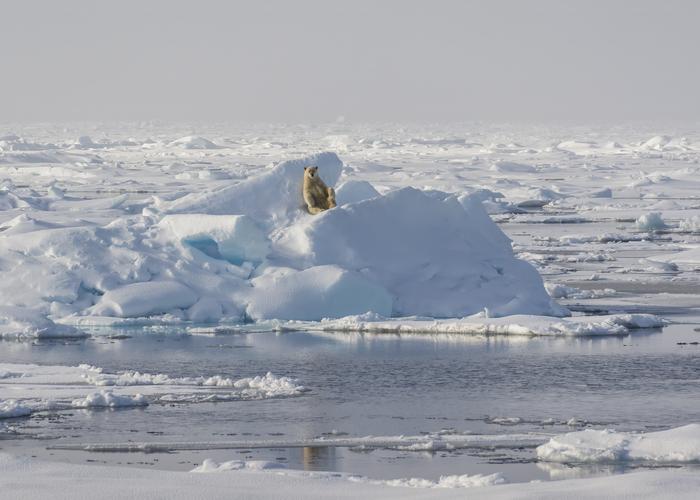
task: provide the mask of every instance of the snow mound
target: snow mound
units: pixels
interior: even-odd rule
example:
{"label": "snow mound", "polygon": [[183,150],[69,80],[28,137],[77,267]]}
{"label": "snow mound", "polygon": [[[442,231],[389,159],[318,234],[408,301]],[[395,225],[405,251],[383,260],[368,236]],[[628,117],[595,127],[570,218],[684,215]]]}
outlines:
{"label": "snow mound", "polygon": [[168,312],[174,309],[191,307],[198,299],[198,295],[188,287],[175,281],[151,281],[130,284],[106,292],[92,310],[94,314],[99,315],[125,317],[139,317]]}
{"label": "snow mound", "polygon": [[211,141],[205,138],[197,136],[186,136],[170,142],[168,146],[175,146],[180,147],[186,149],[217,149],[220,147]]}
{"label": "snow mound", "polygon": [[256,320],[280,318],[313,321],[328,317],[340,317],[372,311],[385,315],[390,315],[392,308],[392,298],[386,290],[357,272],[349,271],[333,265],[321,265],[298,271],[283,273],[270,272],[253,280],[254,289],[248,298],[247,315]]}
{"label": "snow mound", "polygon": [[78,408],[95,408],[105,407],[112,408],[141,406],[147,406],[148,402],[143,395],[137,394],[133,396],[127,395],[119,395],[115,394],[111,391],[100,391],[100,392],[89,394],[84,398],[72,400],[71,406]]}
{"label": "snow mound", "polygon": [[[234,264],[239,265],[246,261],[255,262],[260,262],[266,258],[269,252],[269,242],[266,235],[251,218],[243,215],[174,214],[165,216],[158,225],[165,231],[182,242],[204,251],[210,255],[224,259]],[[207,246],[210,242],[214,246]],[[209,251],[215,252],[214,256]]]}
{"label": "snow mound", "polygon": [[202,193],[192,193],[170,202],[163,202],[159,208],[168,213],[245,214],[260,222],[275,226],[288,221],[301,213],[302,201],[303,167],[314,165],[319,167],[319,175],[328,186],[334,186],[340,176],[342,169],[342,162],[335,153],[325,152],[295,160],[285,161],[269,167],[264,173],[231,186],[206,191]]}
{"label": "snow mound", "polygon": [[633,461],[664,463],[700,462],[700,424],[691,424],[685,426],[664,431],[635,434],[610,430],[595,430],[591,429],[565,434],[551,438],[550,441],[537,448],[537,455],[540,460],[553,462],[574,463],[611,463]]}
{"label": "snow mound", "polygon": [[[394,298],[393,315],[421,315],[437,317],[460,317],[488,309],[492,315],[529,314],[562,315],[567,314],[546,293],[540,276],[531,265],[514,257],[509,240],[491,220],[478,200],[468,196],[459,198],[439,192],[425,192],[410,188],[403,188],[377,198],[327,211],[315,217],[309,217],[284,230],[274,245],[275,250],[288,258],[298,267],[337,265],[345,269],[362,273],[366,278],[387,290]],[[332,316],[319,311],[315,316]]]}
{"label": "snow mound", "polygon": [[664,220],[659,212],[650,212],[650,213],[641,215],[636,221],[636,225],[639,230],[644,231],[653,231],[662,230],[668,227]]}
{"label": "snow mound", "polygon": [[336,190],[336,201],[338,205],[342,205],[350,203],[355,203],[380,196],[380,194],[368,181],[348,180],[341,184]]}

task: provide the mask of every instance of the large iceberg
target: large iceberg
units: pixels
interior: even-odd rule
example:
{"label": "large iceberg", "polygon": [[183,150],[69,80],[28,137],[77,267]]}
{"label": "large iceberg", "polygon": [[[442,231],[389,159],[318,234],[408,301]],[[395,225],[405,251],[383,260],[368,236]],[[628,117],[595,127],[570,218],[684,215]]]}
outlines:
{"label": "large iceberg", "polygon": [[[510,241],[487,215],[478,196],[403,188],[381,195],[369,182],[346,179],[338,194],[342,205],[312,217],[304,210],[301,192],[304,166],[317,164],[321,178],[331,187],[340,181],[344,163],[334,154],[326,152],[295,160],[277,163],[242,181],[167,200],[155,198],[139,214],[112,208],[115,217],[109,224],[68,226],[51,224],[36,218],[21,231],[10,230],[0,233],[0,253],[5,267],[14,269],[0,287],[3,303],[14,308],[13,317],[25,316],[27,306],[36,315],[65,323],[83,324],[86,316],[129,318],[167,315],[168,319],[204,322],[274,319],[315,321],[373,312],[384,317],[398,316],[461,317],[477,313],[487,317],[517,314],[564,315],[568,313],[549,297],[535,268],[514,256]],[[4,334],[27,333],[15,320],[4,322]]]}

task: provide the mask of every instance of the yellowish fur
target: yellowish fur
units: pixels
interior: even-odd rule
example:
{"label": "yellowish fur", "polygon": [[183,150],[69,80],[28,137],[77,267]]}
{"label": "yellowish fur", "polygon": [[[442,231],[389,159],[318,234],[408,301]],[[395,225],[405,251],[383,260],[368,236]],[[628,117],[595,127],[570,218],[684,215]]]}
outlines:
{"label": "yellowish fur", "polygon": [[336,206],[335,196],[335,192],[333,188],[327,186],[318,175],[318,167],[314,166],[304,167],[303,194],[303,198],[307,206],[308,213],[316,214]]}

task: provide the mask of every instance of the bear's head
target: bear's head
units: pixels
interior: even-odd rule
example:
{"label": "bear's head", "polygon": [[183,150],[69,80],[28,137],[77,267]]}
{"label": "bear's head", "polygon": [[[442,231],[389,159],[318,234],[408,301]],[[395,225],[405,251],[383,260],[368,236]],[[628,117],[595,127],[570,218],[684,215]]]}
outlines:
{"label": "bear's head", "polygon": [[307,177],[312,178],[316,177],[318,169],[318,167],[316,166],[310,166],[308,167],[304,167],[304,175]]}

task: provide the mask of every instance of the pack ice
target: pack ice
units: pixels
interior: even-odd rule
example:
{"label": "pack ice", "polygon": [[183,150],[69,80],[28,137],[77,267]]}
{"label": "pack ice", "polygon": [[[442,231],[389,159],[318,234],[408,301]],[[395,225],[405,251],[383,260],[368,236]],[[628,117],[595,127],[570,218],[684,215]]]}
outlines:
{"label": "pack ice", "polygon": [[[396,316],[462,317],[484,311],[489,316],[523,314],[566,316],[567,311],[551,300],[536,269],[514,256],[509,238],[488,218],[478,195],[458,195],[406,187],[382,194],[366,181],[350,181],[338,187],[338,207],[313,217],[304,211],[301,193],[304,166],[317,164],[322,179],[330,186],[338,185],[344,165],[336,154],[327,152],[271,165],[245,180],[169,199],[154,198],[135,211],[123,206],[124,200],[96,200],[108,220],[103,224],[71,222],[50,223],[41,219],[39,209],[6,222],[0,237],[0,259],[4,269],[11,269],[0,286],[0,335],[79,334],[68,327],[54,325],[51,320],[68,324],[82,317],[134,318],[165,315],[168,319],[204,322],[253,319],[318,320],[373,312],[385,317]],[[70,201],[50,190],[45,200],[38,196],[28,201],[12,198],[14,206],[24,201],[49,211],[70,208]]]}

